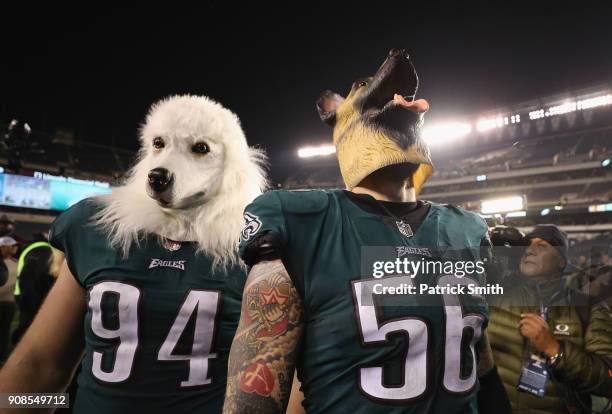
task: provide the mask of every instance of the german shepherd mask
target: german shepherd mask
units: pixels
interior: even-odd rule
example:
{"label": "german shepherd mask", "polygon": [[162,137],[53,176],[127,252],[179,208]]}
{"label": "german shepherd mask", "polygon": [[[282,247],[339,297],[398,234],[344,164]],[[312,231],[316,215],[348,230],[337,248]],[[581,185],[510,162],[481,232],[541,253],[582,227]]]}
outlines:
{"label": "german shepherd mask", "polygon": [[428,105],[425,100],[414,100],[418,86],[418,76],[405,50],[392,49],[384,62],[374,76],[356,80],[346,98],[328,90],[323,92],[317,101],[317,109],[322,120],[333,128],[333,139],[343,179],[348,190],[352,189],[373,172],[386,166],[406,163],[406,176],[410,178],[417,194],[433,171],[429,149],[422,140],[420,132]]}

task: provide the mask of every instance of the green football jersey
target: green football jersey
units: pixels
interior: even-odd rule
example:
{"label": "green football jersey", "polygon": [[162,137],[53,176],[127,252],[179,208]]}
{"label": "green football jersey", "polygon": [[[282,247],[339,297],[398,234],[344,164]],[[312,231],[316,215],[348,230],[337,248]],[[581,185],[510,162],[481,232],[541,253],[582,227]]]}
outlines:
{"label": "green football jersey", "polygon": [[240,268],[212,271],[211,259],[197,252],[194,242],[163,242],[153,234],[132,247],[125,258],[121,251],[109,247],[108,238],[101,228],[92,224],[92,217],[100,208],[89,199],[76,204],[57,218],[51,227],[50,241],[53,246],[65,252],[68,267],[86,292],[87,310],[84,318],[85,352],[80,371],[74,413],[190,412],[221,413],[226,384],[228,355],[239,317],[241,296],[246,275]]}
{"label": "green football jersey", "polygon": [[488,309],[482,295],[438,294],[373,296],[374,284],[381,281],[410,285],[442,286],[462,280],[443,271],[434,275],[417,274],[413,277],[395,274],[378,280],[362,266],[379,252],[392,258],[396,254],[416,262],[468,259],[475,261],[479,259],[481,241],[487,236],[487,225],[479,215],[452,206],[431,203],[421,224],[413,233],[402,220],[364,211],[342,191],[280,191],[264,193],[245,209],[245,228],[241,235],[241,255],[247,260],[247,246],[266,232],[277,233],[281,241],[283,262],[304,303],[304,330],[297,369],[305,396],[304,405],[308,414],[385,413],[478,413],[476,394],[479,386],[476,371],[478,344],[488,320]]}

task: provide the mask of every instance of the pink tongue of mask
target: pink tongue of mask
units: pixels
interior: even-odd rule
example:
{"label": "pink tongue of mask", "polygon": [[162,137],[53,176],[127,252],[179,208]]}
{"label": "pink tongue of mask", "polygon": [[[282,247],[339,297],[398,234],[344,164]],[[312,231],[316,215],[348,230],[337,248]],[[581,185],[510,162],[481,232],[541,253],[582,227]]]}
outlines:
{"label": "pink tongue of mask", "polygon": [[394,102],[399,105],[407,109],[413,110],[418,113],[424,113],[429,109],[429,105],[427,101],[423,99],[419,99],[414,101],[407,101],[403,96],[398,94],[394,94]]}

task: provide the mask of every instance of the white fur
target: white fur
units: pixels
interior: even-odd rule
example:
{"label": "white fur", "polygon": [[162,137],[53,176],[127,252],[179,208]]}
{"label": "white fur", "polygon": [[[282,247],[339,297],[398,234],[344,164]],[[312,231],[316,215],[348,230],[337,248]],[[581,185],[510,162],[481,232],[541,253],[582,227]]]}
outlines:
{"label": "white fur", "polygon": [[[218,103],[206,97],[185,95],[169,97],[153,105],[141,130],[141,147],[137,162],[129,172],[125,184],[117,188],[110,194],[97,197],[103,208],[95,218],[96,222],[107,230],[111,245],[122,250],[125,257],[133,243],[138,243],[146,233],[179,241],[197,241],[198,250],[213,258],[213,266],[230,266],[238,263],[237,246],[240,232],[243,225],[243,210],[267,185],[262,167],[266,160],[263,152],[249,147],[236,115]],[[206,191],[203,203],[187,209],[163,208],[147,194],[147,177],[150,170],[158,167],[166,168],[174,174],[172,199],[177,202],[199,191]],[[210,146],[210,152],[204,156],[191,153],[191,147],[195,141],[204,141]],[[167,144],[161,151],[153,149],[152,142],[155,137],[162,137]]]}

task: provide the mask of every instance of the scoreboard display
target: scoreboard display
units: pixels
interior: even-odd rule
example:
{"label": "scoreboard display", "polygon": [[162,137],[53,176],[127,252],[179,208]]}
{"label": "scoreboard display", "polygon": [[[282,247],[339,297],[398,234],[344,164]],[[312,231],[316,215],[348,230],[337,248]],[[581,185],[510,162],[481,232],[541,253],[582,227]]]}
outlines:
{"label": "scoreboard display", "polygon": [[63,211],[84,198],[100,194],[110,193],[111,189],[110,184],[94,181],[79,180],[67,177],[53,176],[46,174],[35,173],[35,177],[10,174],[0,174],[0,205],[26,208]]}

